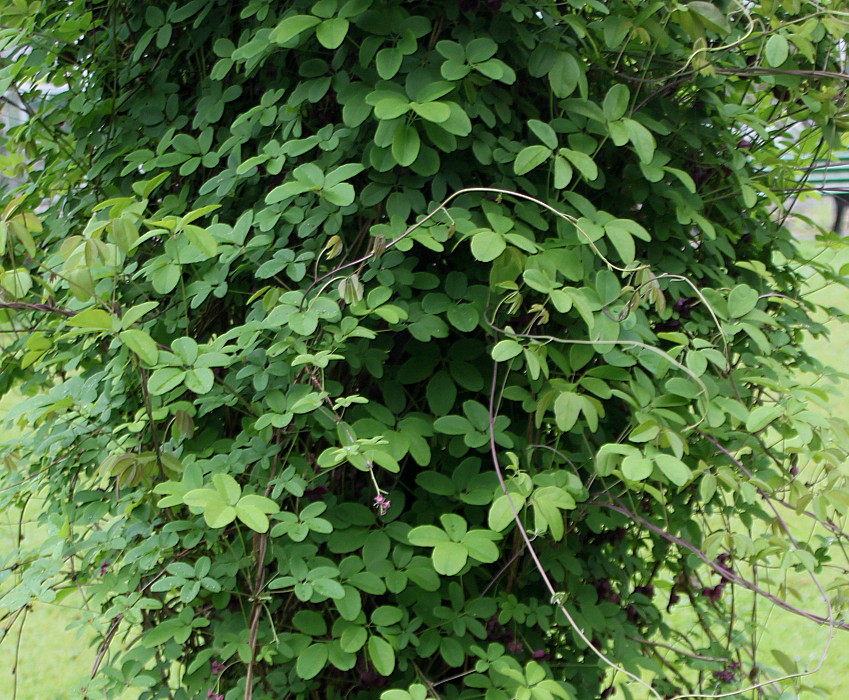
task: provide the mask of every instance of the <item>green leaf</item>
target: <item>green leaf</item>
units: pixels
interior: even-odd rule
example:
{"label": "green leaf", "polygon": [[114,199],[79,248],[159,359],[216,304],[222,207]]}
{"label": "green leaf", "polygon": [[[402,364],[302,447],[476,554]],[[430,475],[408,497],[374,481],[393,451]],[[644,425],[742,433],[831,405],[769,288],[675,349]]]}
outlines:
{"label": "green leaf", "polygon": [[218,473],[213,475],[212,480],[216,489],[224,498],[229,505],[236,505],[241,495],[241,488],[234,478],[228,474],[224,473]]}
{"label": "green leaf", "polygon": [[779,67],[786,61],[789,55],[789,44],[787,39],[781,34],[773,34],[767,41],[764,50],[765,56],[768,64],[773,67]]}
{"label": "green leaf", "polygon": [[367,648],[369,657],[375,670],[382,676],[389,676],[393,671],[395,667],[395,654],[392,645],[381,637],[375,636],[369,637]]}
{"label": "green leaf", "polygon": [[557,134],[550,125],[535,119],[528,120],[528,127],[542,142],[546,146],[551,149],[556,149],[558,144]]}
{"label": "green leaf", "polygon": [[312,581],[313,588],[319,594],[334,600],[343,600],[346,596],[346,592],[344,588],[339,582],[332,579],[324,578],[319,578]]}
{"label": "green leaf", "polygon": [[268,517],[260,511],[254,508],[244,505],[240,502],[235,507],[235,512],[238,519],[251,529],[259,533],[264,533],[268,531],[269,525]]}
{"label": "green leaf", "polygon": [[321,22],[320,18],[310,15],[294,15],[284,19],[273,29],[269,35],[269,40],[276,43],[281,44],[286,43],[303,32],[316,26]]}
{"label": "green leaf", "polygon": [[394,159],[401,166],[406,167],[412,164],[418,156],[421,144],[419,135],[415,128],[411,125],[402,124],[396,129],[392,140],[391,151]]}
{"label": "green leaf", "polygon": [[236,517],[236,511],[234,507],[222,502],[211,502],[204,508],[203,515],[205,521],[209,527],[216,529],[225,527],[234,521]]}
{"label": "green leaf", "polygon": [[268,530],[269,524],[266,514],[270,514],[279,512],[279,506],[272,499],[257,495],[250,494],[241,497],[236,505],[236,511],[237,517],[249,527],[255,531],[263,533]]}
{"label": "green leaf", "polygon": [[635,246],[632,236],[624,227],[619,224],[619,220],[613,220],[604,226],[605,234],[616,250],[620,258],[624,263],[628,264],[634,261],[636,253]]}
{"label": "green leaf", "polygon": [[139,320],[146,314],[158,306],[158,302],[154,301],[147,302],[143,302],[124,311],[121,321],[121,327],[125,329],[128,328]]}
{"label": "green leaf", "polygon": [[513,510],[510,505],[511,501],[517,513],[520,515],[525,504],[525,498],[516,493],[511,492],[509,501],[507,495],[503,494],[493,501],[488,514],[488,527],[492,530],[498,532],[502,531],[515,521]]}
{"label": "green leaf", "polygon": [[489,37],[478,37],[468,42],[465,46],[465,52],[466,60],[470,63],[479,63],[489,59],[497,52],[497,44]]}
{"label": "green leaf", "polygon": [[76,314],[68,319],[69,325],[89,330],[100,331],[110,331],[112,328],[112,316],[106,311],[99,309],[90,308]]}
{"label": "green leaf", "polygon": [[207,488],[200,488],[187,491],[182,497],[182,502],[191,507],[205,508],[213,503],[218,503],[222,505],[227,505],[221,494],[215,490]]}
{"label": "green leaf", "polygon": [[206,368],[195,368],[185,372],[185,384],[187,388],[195,393],[200,395],[208,393],[212,388],[214,384],[214,374],[212,369]]}
{"label": "green leaf", "polygon": [[12,298],[17,299],[23,298],[30,290],[33,285],[32,279],[28,271],[22,267],[17,269],[4,271],[0,277],[0,286],[7,291]]}
{"label": "green leaf", "polygon": [[700,480],[699,491],[700,500],[704,503],[710,502],[717,490],[717,478],[710,472],[704,472]]}
{"label": "green leaf", "polygon": [[339,47],[344,40],[349,28],[349,23],[347,19],[336,17],[322,21],[316,30],[316,37],[321,45],[328,49],[335,49]]}
{"label": "green leaf", "polygon": [[471,251],[476,260],[483,262],[491,262],[500,256],[504,251],[506,247],[506,243],[503,236],[491,230],[485,229],[475,234],[471,240]]}
{"label": "green leaf", "polygon": [[448,534],[443,530],[437,527],[431,525],[417,526],[410,530],[407,536],[409,542],[414,545],[419,546],[432,547],[449,540]]}
{"label": "green leaf", "polygon": [[403,57],[403,55],[396,47],[382,48],[377,54],[375,63],[378,74],[383,80],[389,80],[394,77],[400,68]]}
{"label": "green leaf", "polygon": [[492,349],[491,354],[494,361],[499,362],[503,362],[511,359],[521,354],[523,349],[521,344],[512,339],[505,339],[497,343]]}
{"label": "green leaf", "polygon": [[653,460],[663,474],[674,484],[678,486],[682,486],[689,482],[692,476],[692,472],[683,462],[673,455],[662,453],[658,453],[653,456]]}
{"label": "green leaf", "polygon": [[579,83],[582,76],[582,70],[574,56],[569,53],[561,51],[556,54],[548,73],[548,77],[551,88],[555,96],[559,98],[566,98],[575,90]]}
{"label": "green leaf", "polygon": [[348,163],[339,166],[326,173],[323,186],[326,188],[334,186],[356,176],[364,170],[364,165],[357,163]]}
{"label": "green leaf", "polygon": [[728,313],[731,318],[740,318],[744,316],[754,309],[758,301],[758,292],[744,283],[733,288],[730,293],[728,299]]}
{"label": "green leaf", "polygon": [[722,35],[727,34],[731,32],[731,26],[726,16],[716,4],[703,0],[693,0],[685,5],[690,11],[698,15],[706,27]]}
{"label": "green leaf", "polygon": [[217,243],[213,237],[203,228],[189,224],[184,227],[183,231],[192,244],[207,257],[213,257],[217,252]]}
{"label": "green leaf", "polygon": [[146,365],[151,366],[157,364],[159,352],[156,344],[149,334],[144,331],[136,329],[131,329],[120,332],[119,337],[123,344],[136,354]]}
{"label": "green leaf", "polygon": [[295,180],[303,184],[313,190],[317,190],[325,185],[325,177],[321,168],[314,163],[304,163],[293,170],[292,174]]}
{"label": "green leaf", "polygon": [[557,189],[563,189],[567,187],[572,179],[573,173],[572,168],[564,157],[560,155],[556,155],[554,165],[554,187]]}
{"label": "green leaf", "polygon": [[349,653],[356,653],[367,643],[367,631],[365,627],[357,625],[347,627],[342,633],[340,640],[340,647],[345,651]]}
{"label": "green leaf", "polygon": [[183,383],[186,374],[185,370],[173,367],[163,367],[155,370],[150,376],[148,380],[148,390],[151,395],[157,396],[165,393],[175,388]]}
{"label": "green leaf", "polygon": [[458,81],[463,79],[470,73],[471,69],[464,61],[460,61],[448,60],[441,65],[441,73],[442,77],[449,81]]}
{"label": "green leaf", "polygon": [[477,561],[485,563],[490,563],[494,562],[499,558],[500,554],[498,547],[493,540],[497,537],[496,533],[485,530],[472,530],[463,538],[462,543],[466,549],[469,556]]}
{"label": "green leaf", "polygon": [[410,107],[417,115],[431,122],[440,123],[447,121],[451,115],[451,110],[448,104],[441,102],[426,102],[422,103],[416,102],[411,102]]}
{"label": "green leaf", "polygon": [[181,269],[179,265],[170,263],[158,267],[152,272],[151,279],[152,286],[157,293],[162,294],[168,294],[176,287],[180,280],[181,276]]}
{"label": "green leaf", "polygon": [[456,102],[448,102],[451,112],[449,119],[439,124],[439,127],[456,136],[465,136],[471,133],[472,128],[470,120],[467,113]]}
{"label": "green leaf", "polygon": [[532,170],[540,165],[548,159],[552,154],[552,149],[542,145],[532,145],[524,148],[516,157],[514,164],[514,172],[518,175],[522,175]]}
{"label": "green leaf", "polygon": [[426,390],[426,398],[429,406],[434,415],[439,416],[443,416],[449,413],[453,407],[457,392],[456,386],[449,373],[443,370],[433,375],[428,382]]}
{"label": "green leaf", "polygon": [[328,655],[328,645],[324,643],[316,643],[309,646],[298,654],[295,666],[295,670],[299,678],[306,680],[312,679],[320,673],[327,663]]}
{"label": "green leaf", "polygon": [[580,395],[574,392],[565,391],[559,393],[554,403],[555,419],[558,429],[564,432],[570,431],[577,421],[582,405],[582,401]]}
{"label": "green leaf", "polygon": [[643,422],[638,426],[632,430],[628,437],[631,442],[647,442],[654,439],[659,434],[660,428],[656,420],[650,419]]}
{"label": "green leaf", "polygon": [[185,336],[173,339],[171,347],[172,351],[183,364],[188,365],[194,365],[198,357],[198,344],[192,337]]}
{"label": "green leaf", "polygon": [[602,107],[605,117],[610,121],[615,121],[621,119],[626,113],[630,100],[630,93],[628,87],[622,83],[618,83],[610,88],[605,96]]}
{"label": "green leaf", "polygon": [[622,462],[621,468],[622,474],[626,479],[633,481],[642,481],[648,478],[651,474],[653,470],[653,462],[639,453],[638,453],[627,456]]}
{"label": "green leaf", "polygon": [[452,576],[457,574],[462,570],[466,563],[468,558],[468,550],[463,544],[449,541],[437,544],[434,548],[432,558],[435,570],[440,574],[448,576]]}
{"label": "green leaf", "polygon": [[576,169],[590,182],[598,178],[598,169],[595,163],[591,157],[584,153],[564,148],[560,148],[559,154],[567,158]]}
{"label": "green leaf", "polygon": [[291,181],[273,188],[265,198],[266,203],[271,204],[279,203],[310,190],[312,188],[305,183]]}
{"label": "green leaf", "polygon": [[342,207],[348,206],[354,202],[356,195],[354,188],[350,183],[343,182],[326,188],[322,189],[322,196],[330,203],[337,206]]}
{"label": "green leaf", "polygon": [[623,119],[622,121],[628,133],[628,137],[641,161],[646,164],[650,164],[653,159],[656,145],[654,137],[648,129],[638,122],[632,119]]}
{"label": "green leaf", "polygon": [[371,616],[371,620],[373,624],[385,627],[393,625],[401,621],[404,613],[400,608],[388,605],[382,605],[375,609]]}
{"label": "green leaf", "polygon": [[783,414],[785,412],[780,406],[770,405],[768,406],[759,406],[752,411],[746,422],[746,431],[750,433],[755,433],[760,431]]}

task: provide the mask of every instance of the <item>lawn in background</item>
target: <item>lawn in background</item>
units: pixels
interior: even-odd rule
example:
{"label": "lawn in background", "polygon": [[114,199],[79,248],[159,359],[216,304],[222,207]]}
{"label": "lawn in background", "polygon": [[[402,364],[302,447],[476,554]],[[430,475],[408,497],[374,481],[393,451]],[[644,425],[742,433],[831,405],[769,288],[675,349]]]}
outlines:
{"label": "lawn in background", "polygon": [[[81,597],[75,593],[58,605],[36,603],[27,612],[25,618],[19,617],[13,628],[6,630],[11,618],[4,619],[0,624],[0,700],[12,700],[15,686],[14,670],[16,653],[18,648],[17,683],[17,700],[79,700],[82,696],[81,689],[88,679],[95,651],[91,643],[94,636],[91,632],[81,638],[80,631],[87,627]],[[18,523],[22,522],[23,547],[32,546],[47,535],[36,523],[43,501],[35,496],[22,513],[17,510],[0,513],[0,563],[5,566],[5,561],[18,545]],[[15,400],[15,396],[7,395],[0,403],[0,415],[4,415]],[[6,592],[15,580],[14,575],[0,584],[0,592]],[[6,440],[13,436],[7,431],[0,431],[0,440]],[[8,612],[0,608],[0,617]]]}

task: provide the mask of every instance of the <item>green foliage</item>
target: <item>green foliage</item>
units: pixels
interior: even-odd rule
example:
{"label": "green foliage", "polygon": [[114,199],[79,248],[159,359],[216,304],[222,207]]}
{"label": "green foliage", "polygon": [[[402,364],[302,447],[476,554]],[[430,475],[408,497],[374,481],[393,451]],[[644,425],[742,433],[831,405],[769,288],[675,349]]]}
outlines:
{"label": "green foliage", "polygon": [[[52,601],[78,586],[103,623],[88,695],[114,697],[128,687],[140,698],[468,698],[540,700],[599,697],[613,683],[627,693],[652,676],[656,696],[729,690],[766,679],[771,661],[756,654],[756,617],[736,611],[731,590],[748,589],[789,610],[780,572],[818,571],[838,553],[826,538],[794,539],[777,511],[790,506],[844,539],[837,522],[849,509],[844,463],[849,432],[842,419],[811,410],[827,396],[800,371],[822,371],[799,347],[804,332],[824,333],[798,294],[813,263],[802,261],[776,210],[804,164],[836,147],[846,119],[838,57],[849,26],[843,17],[808,3],[719,4],[577,0],[563,3],[347,1],[21,2],[0,9],[1,84],[29,108],[29,119],[5,133],[2,167],[26,179],[2,197],[0,289],[6,336],[0,391],[25,394],[6,416],[23,434],[3,446],[2,508],[47,493],[45,542],[16,550],[1,575],[13,581],[0,605],[12,620],[34,599]],[[668,610],[689,604],[705,635],[696,641],[671,625]],[[828,616],[797,610],[814,622],[836,624],[844,597],[836,592]],[[811,461],[812,479],[795,479],[799,459]]]}

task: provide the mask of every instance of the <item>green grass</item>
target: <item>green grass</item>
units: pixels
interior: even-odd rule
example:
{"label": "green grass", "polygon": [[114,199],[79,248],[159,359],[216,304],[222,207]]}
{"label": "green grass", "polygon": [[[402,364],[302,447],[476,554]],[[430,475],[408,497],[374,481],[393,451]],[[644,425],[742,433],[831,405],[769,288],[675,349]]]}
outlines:
{"label": "green grass", "polygon": [[[80,689],[88,679],[94,654],[91,641],[95,636],[90,632],[81,638],[80,630],[87,628],[84,622],[88,618],[83,609],[81,596],[74,594],[59,604],[36,603],[16,620],[11,629],[5,630],[11,621],[9,617],[0,622],[0,632],[5,631],[0,644],[0,699],[9,700],[15,697],[19,700],[80,700]],[[0,563],[18,547],[19,523],[23,547],[32,547],[47,536],[36,523],[42,500],[34,497],[23,511],[17,510],[0,513]],[[17,397],[8,394],[0,403],[0,415],[4,414]],[[14,575],[0,585],[0,593],[4,593],[16,580]],[[0,432],[0,439],[6,440],[11,436],[8,432]]]}
{"label": "green grass", "polygon": [[[82,608],[80,595],[71,595],[61,605],[36,603],[26,613],[25,617],[21,616],[0,644],[0,698],[11,700],[15,681],[13,671],[17,655],[17,700],[80,700],[80,689],[87,681],[95,651],[90,644],[91,634],[80,637],[81,623],[88,618]],[[5,513],[0,524],[0,557],[7,555],[17,545],[18,513]],[[23,530],[26,540],[32,542],[43,536],[31,521],[40,504],[35,501],[23,513],[26,524]],[[76,626],[75,630],[67,629],[72,625]]]}

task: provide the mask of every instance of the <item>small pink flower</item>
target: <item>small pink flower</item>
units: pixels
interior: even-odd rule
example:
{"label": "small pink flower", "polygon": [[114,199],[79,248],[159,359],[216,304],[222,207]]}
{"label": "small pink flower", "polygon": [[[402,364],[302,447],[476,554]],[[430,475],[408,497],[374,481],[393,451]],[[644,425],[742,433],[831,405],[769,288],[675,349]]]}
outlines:
{"label": "small pink flower", "polygon": [[379,493],[374,499],[373,502],[374,506],[378,509],[381,516],[385,515],[391,506],[391,501],[384,496],[385,495]]}
{"label": "small pink flower", "polygon": [[224,696],[223,694],[215,693],[213,690],[209,689],[207,695],[207,700],[224,700]]}
{"label": "small pink flower", "polygon": [[211,670],[212,674],[216,676],[221,674],[226,668],[225,664],[212,659],[211,664]]}
{"label": "small pink flower", "polygon": [[100,566],[99,573],[101,577],[105,575],[107,573],[109,565],[110,565],[108,561],[104,560],[101,564]]}

